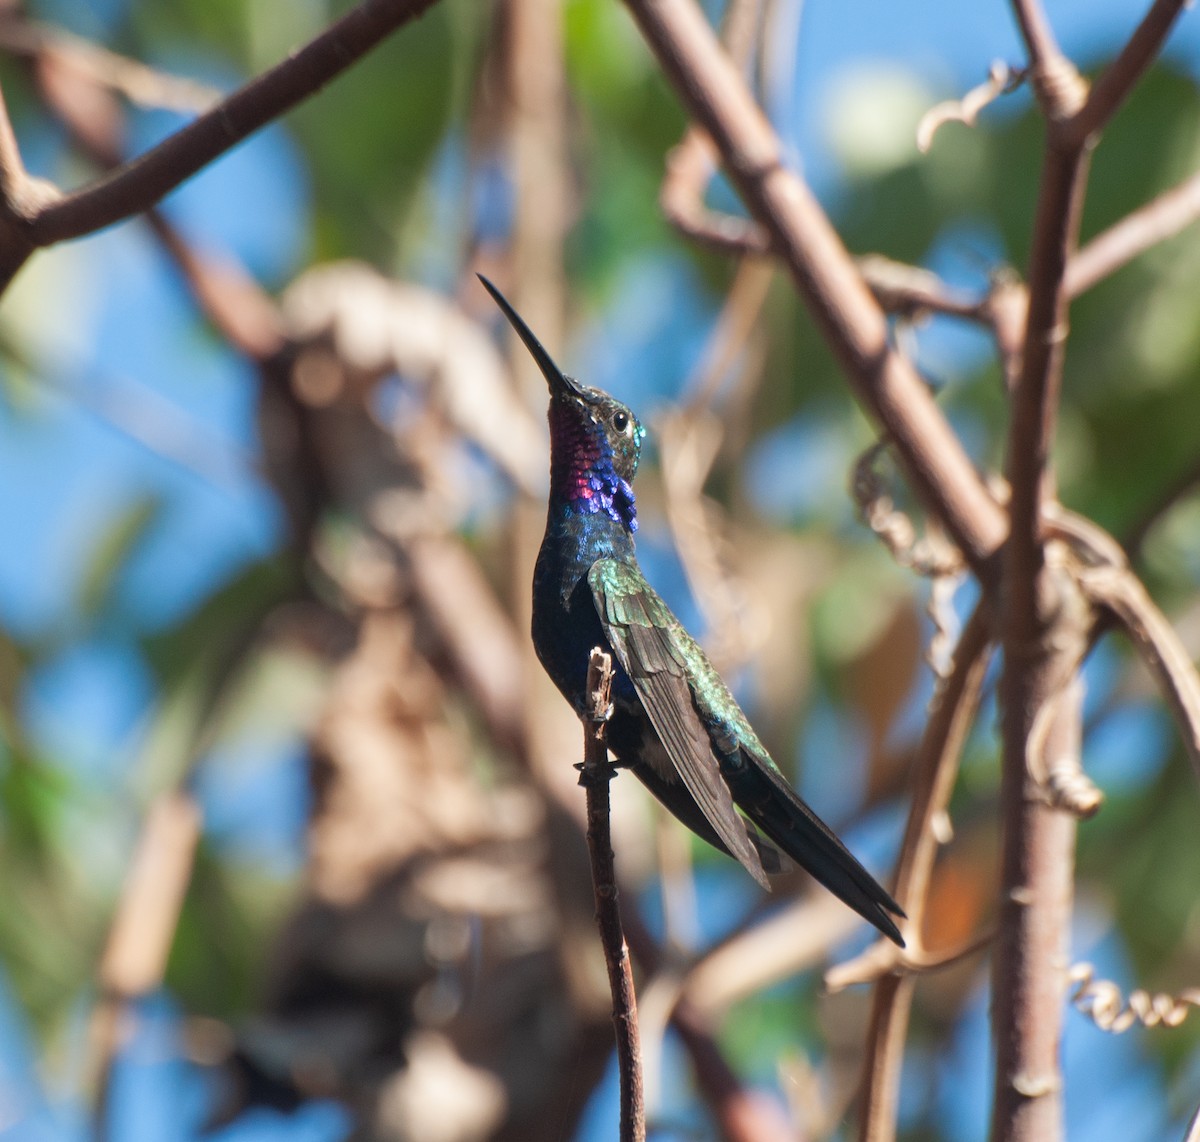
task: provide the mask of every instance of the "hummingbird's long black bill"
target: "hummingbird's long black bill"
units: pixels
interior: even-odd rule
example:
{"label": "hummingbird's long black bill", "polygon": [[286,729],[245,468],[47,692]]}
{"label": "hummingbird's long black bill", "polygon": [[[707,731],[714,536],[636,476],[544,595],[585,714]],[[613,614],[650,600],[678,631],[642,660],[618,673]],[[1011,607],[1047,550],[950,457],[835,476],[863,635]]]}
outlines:
{"label": "hummingbird's long black bill", "polygon": [[482,274],[476,275],[522,340],[545,377],[552,392],[564,390],[579,398],[584,395],[575,381],[561,370],[536,336],[500,291]]}

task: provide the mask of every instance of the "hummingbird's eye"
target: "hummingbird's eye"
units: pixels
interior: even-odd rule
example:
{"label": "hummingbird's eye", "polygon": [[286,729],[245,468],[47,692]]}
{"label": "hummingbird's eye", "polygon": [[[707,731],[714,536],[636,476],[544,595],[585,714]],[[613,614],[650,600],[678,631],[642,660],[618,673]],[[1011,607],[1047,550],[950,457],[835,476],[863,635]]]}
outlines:
{"label": "hummingbird's eye", "polygon": [[612,418],[613,427],[619,432],[623,432],[628,428],[629,422],[629,415],[623,411],[618,410],[614,414]]}

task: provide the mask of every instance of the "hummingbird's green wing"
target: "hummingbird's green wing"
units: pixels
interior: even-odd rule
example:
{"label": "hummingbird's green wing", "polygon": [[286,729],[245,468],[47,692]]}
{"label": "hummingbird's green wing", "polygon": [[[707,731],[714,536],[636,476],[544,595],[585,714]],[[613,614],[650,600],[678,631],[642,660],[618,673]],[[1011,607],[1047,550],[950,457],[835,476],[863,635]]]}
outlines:
{"label": "hummingbird's green wing", "polygon": [[715,673],[696,643],[646,581],[636,565],[607,558],[592,565],[588,578],[601,623],[624,671],[632,681],[643,706],[680,779],[725,846],[764,887],[769,887],[759,851],[747,831],[752,828],[738,813],[712,747],[710,735],[696,708],[690,680],[699,672]]}
{"label": "hummingbird's green wing", "polygon": [[[765,886],[762,853],[778,862],[778,856],[756,832],[756,828],[861,915],[902,946],[902,937],[888,913],[904,915],[895,902],[792,788],[775,765],[708,658],[649,585],[635,564],[609,558],[594,563],[588,579],[602,626],[667,753],[674,773],[658,774],[646,784],[671,808],[670,785],[676,774],[725,847]],[[745,812],[749,821],[738,815],[735,804]]]}

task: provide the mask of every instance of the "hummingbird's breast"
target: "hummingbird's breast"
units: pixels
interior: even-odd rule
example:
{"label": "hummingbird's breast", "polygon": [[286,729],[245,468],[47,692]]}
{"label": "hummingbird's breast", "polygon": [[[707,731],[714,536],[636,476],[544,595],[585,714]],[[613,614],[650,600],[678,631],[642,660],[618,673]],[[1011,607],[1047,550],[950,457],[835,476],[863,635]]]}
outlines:
{"label": "hummingbird's breast", "polygon": [[614,657],[614,697],[637,702],[634,687],[619,665],[601,623],[587,575],[594,561],[631,549],[627,536],[603,536],[600,528],[585,526],[599,517],[560,516],[556,521],[552,516],[535,566],[532,605],[532,637],[538,658],[557,687],[579,714],[583,712],[586,699],[586,677],[591,650],[598,646]]}
{"label": "hummingbird's breast", "polygon": [[596,646],[611,650],[600,623],[586,578],[586,570],[565,559],[551,545],[544,543],[535,568],[532,605],[532,637],[539,660],[560,691],[578,712],[582,712],[585,699],[586,677],[591,649]]}

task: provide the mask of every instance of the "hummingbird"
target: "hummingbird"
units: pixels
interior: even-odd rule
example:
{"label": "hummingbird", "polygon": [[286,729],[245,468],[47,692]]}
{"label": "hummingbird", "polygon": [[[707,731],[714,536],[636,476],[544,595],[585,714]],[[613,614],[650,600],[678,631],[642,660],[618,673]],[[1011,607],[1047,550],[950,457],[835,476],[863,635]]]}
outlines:
{"label": "hummingbird", "polygon": [[767,873],[782,871],[781,851],[895,943],[905,944],[892,916],[905,916],[899,906],[795,791],[771,758],[715,667],[644,577],[633,543],[638,524],[633,487],[646,430],[629,408],[606,393],[566,375],[499,290],[483,274],[478,276],[538,365],[549,386],[550,484],[546,529],[536,563],[533,584],[532,639],[540,663],[579,717],[586,717],[586,678],[591,649],[601,647],[614,661],[607,743],[619,766],[629,769],[676,818],[706,842],[737,859],[761,886],[769,890]]}

